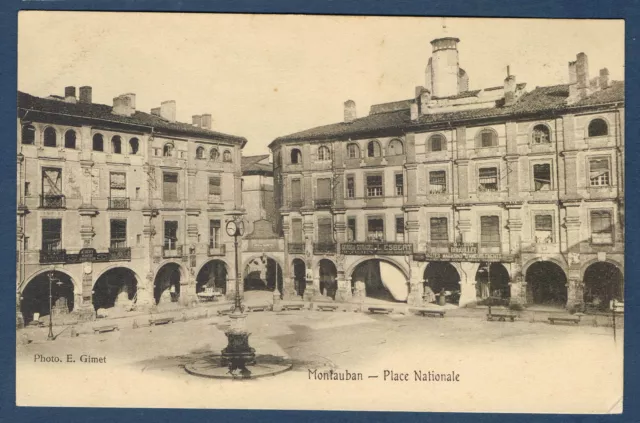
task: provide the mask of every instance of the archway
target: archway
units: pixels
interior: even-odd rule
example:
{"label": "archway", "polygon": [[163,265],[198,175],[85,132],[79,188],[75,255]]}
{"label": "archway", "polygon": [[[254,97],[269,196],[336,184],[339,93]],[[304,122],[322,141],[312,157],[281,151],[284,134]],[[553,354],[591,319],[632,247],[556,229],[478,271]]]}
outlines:
{"label": "archway", "polygon": [[455,267],[450,262],[430,262],[426,267],[423,275],[425,282],[425,291],[428,286],[434,294],[439,295],[444,294],[446,302],[458,305],[460,296],[460,277]]}
{"label": "archway", "polygon": [[[44,272],[35,276],[24,288],[21,294],[20,309],[26,324],[34,320],[35,313],[39,317],[45,316],[50,314],[49,299],[49,278],[50,272]],[[54,271],[50,273],[52,277],[51,290],[51,300],[54,316],[58,314],[64,314],[73,311],[74,305],[74,285],[72,279],[66,274],[58,271]]]}
{"label": "archway", "polygon": [[491,296],[491,305],[508,305],[510,297],[510,287],[509,285],[510,279],[508,271],[502,263],[494,262],[493,263],[481,262],[475,276],[476,284],[476,296],[481,304],[485,303],[488,297]]}
{"label": "archway", "polygon": [[217,290],[223,294],[226,294],[226,289],[228,273],[226,264],[221,260],[211,260],[204,265],[198,273],[196,280],[196,293],[201,292],[205,290],[205,288],[212,288]]}
{"label": "archway", "polygon": [[564,306],[567,301],[567,278],[562,268],[557,264],[550,261],[541,261],[531,264],[527,269],[525,279],[527,283],[527,302],[533,304],[541,305]]}
{"label": "archway", "polygon": [[161,267],[157,273],[154,282],[154,296],[156,304],[172,302],[177,302],[180,295],[180,289],[181,271],[180,266],[176,263],[167,263]]}
{"label": "archway", "polygon": [[253,259],[246,265],[244,275],[244,291],[273,291],[276,283],[280,293],[282,293],[282,270],[280,265],[272,258],[265,256],[261,256]]}
{"label": "archway", "polygon": [[302,259],[296,258],[292,262],[294,282],[294,288],[298,296],[303,296],[306,286],[306,267],[305,263]]}
{"label": "archway", "polygon": [[602,310],[607,309],[611,300],[624,301],[624,284],[623,275],[620,269],[612,263],[606,262],[595,262],[586,268],[583,279],[584,285],[584,299],[585,303]]}
{"label": "archway", "polygon": [[406,276],[398,266],[379,259],[369,259],[358,264],[351,273],[352,288],[354,291],[354,296],[359,294],[358,284],[364,283],[364,296],[387,301],[400,302],[406,302],[408,295],[408,285]]}
{"label": "archway", "polygon": [[337,270],[335,264],[331,261],[327,259],[321,259],[318,264],[319,276],[319,286],[321,294],[334,299],[337,291]]}
{"label": "archway", "polygon": [[108,270],[99,277],[95,283],[93,289],[93,305],[95,310],[102,308],[110,308],[114,307],[125,308],[130,307],[136,298],[137,284],[137,280],[133,271],[127,268],[117,267]]}

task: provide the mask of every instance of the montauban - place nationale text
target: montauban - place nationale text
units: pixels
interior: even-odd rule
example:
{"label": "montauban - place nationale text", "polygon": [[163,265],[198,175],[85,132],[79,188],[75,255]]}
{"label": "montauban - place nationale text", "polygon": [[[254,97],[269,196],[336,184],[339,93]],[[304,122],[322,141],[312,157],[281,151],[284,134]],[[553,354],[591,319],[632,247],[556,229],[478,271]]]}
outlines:
{"label": "montauban - place nationale text", "polygon": [[[455,371],[446,372],[414,370],[413,372],[398,372],[391,370],[384,370],[382,373],[382,380],[394,382],[460,382],[460,374]],[[308,369],[308,376],[309,380],[326,381],[361,381],[365,379],[379,379],[381,375],[364,375],[360,372],[351,372],[347,370],[328,370],[320,371],[317,369]]]}

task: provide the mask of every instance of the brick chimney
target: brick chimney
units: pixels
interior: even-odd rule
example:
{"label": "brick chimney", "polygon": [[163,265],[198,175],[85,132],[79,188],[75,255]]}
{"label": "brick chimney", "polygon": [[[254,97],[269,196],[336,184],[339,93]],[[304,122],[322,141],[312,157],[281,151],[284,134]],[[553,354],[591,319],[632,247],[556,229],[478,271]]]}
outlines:
{"label": "brick chimney", "polygon": [[607,68],[604,68],[599,71],[599,85],[600,89],[604,89],[609,87],[609,72]]}
{"label": "brick chimney", "polygon": [[410,103],[410,117],[412,121],[417,120],[419,117],[419,110],[417,100],[416,102],[415,100]]}
{"label": "brick chimney", "polygon": [[135,112],[135,93],[126,93],[114,98],[113,101],[113,106],[112,113],[123,116],[132,116]]}
{"label": "brick chimney", "polygon": [[160,111],[160,116],[170,122],[175,122],[176,118],[176,104],[175,100],[170,100],[161,102]]}
{"label": "brick chimney", "polygon": [[507,76],[504,81],[504,92],[505,106],[509,106],[515,103],[516,97],[516,77],[510,74],[509,67],[507,67]]}
{"label": "brick chimney", "polygon": [[356,109],[356,105],[354,101],[352,100],[347,100],[344,104],[344,122],[346,123],[350,123],[354,121],[357,117]]}
{"label": "brick chimney", "polygon": [[576,60],[569,63],[569,97],[566,101],[570,104],[574,103],[588,96],[590,83],[589,79],[588,64],[588,59],[586,54],[581,52],[576,56]]}
{"label": "brick chimney", "polygon": [[201,115],[201,126],[202,128],[211,130],[212,128],[212,115],[210,114],[205,114]]}
{"label": "brick chimney", "polygon": [[192,115],[192,124],[197,127],[201,127],[202,117],[201,115]]}
{"label": "brick chimney", "polygon": [[79,102],[82,103],[91,104],[92,102],[92,87],[90,86],[83,86],[79,88]]}
{"label": "brick chimney", "polygon": [[64,101],[70,103],[76,103],[76,90],[75,86],[66,86],[64,92]]}

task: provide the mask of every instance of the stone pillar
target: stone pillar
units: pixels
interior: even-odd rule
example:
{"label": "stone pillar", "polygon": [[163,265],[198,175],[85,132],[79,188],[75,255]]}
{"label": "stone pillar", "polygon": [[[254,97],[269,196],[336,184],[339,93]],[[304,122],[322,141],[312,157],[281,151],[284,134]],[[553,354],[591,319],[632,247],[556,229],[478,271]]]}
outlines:
{"label": "stone pillar", "polygon": [[416,205],[405,205],[404,210],[407,214],[407,220],[406,224],[407,234],[407,242],[413,244],[413,251],[417,252],[419,248],[420,232],[420,223],[419,218],[420,210],[420,206]]}
{"label": "stone pillar", "polygon": [[304,172],[303,177],[303,191],[302,196],[303,194],[303,208],[308,209],[313,209],[313,187],[312,172]]}
{"label": "stone pillar", "polygon": [[312,267],[312,263],[309,258],[305,264],[306,273],[305,280],[306,286],[303,295],[303,299],[306,301],[312,301],[316,293],[314,283],[314,279]]}
{"label": "stone pillar", "polygon": [[[136,310],[145,309],[155,306],[154,289],[154,273],[156,262],[154,255],[154,238],[156,234],[153,218],[159,213],[150,207],[142,208],[144,222],[143,231],[144,245],[146,249],[145,263],[146,275],[144,279],[137,285],[136,304]],[[159,257],[156,259],[159,261]]]}
{"label": "stone pillar", "polygon": [[577,185],[578,180],[577,175],[577,151],[566,151],[561,153],[564,158],[564,169],[565,171],[563,176],[564,182],[565,193],[567,198],[571,199],[578,198]]}
{"label": "stone pillar", "polygon": [[290,266],[291,258],[289,255],[289,245],[288,247],[290,232],[290,217],[288,212],[281,213],[282,219],[282,227],[284,239],[284,257],[283,280],[283,290],[282,295],[283,299],[287,300],[297,297],[297,292],[295,291],[294,280]]}
{"label": "stone pillar", "polygon": [[475,305],[477,301],[476,285],[475,276],[478,264],[476,263],[463,262],[459,264],[462,270],[460,276],[461,280],[460,281],[461,295],[459,301],[459,306],[462,307],[470,305]]}
{"label": "stone pillar", "polygon": [[516,153],[512,155],[508,155],[505,157],[507,168],[508,196],[510,201],[517,201],[519,198],[520,189],[519,188],[519,157]]}
{"label": "stone pillar", "polygon": [[459,159],[454,162],[457,167],[458,183],[457,191],[459,201],[465,201],[469,199],[468,174],[468,167],[469,161],[466,159]]}
{"label": "stone pillar", "polygon": [[472,224],[471,207],[470,205],[462,205],[460,204],[455,206],[455,212],[458,216],[456,228],[459,234],[460,242],[469,242],[469,235],[471,231]]}
{"label": "stone pillar", "polygon": [[416,262],[411,260],[410,264],[410,268],[409,291],[407,301],[408,305],[415,306],[419,306],[423,305],[424,283],[424,279],[422,279],[422,275],[420,273],[420,262]]}
{"label": "stone pillar", "polygon": [[580,231],[581,225],[580,210],[581,200],[574,201],[564,201],[563,206],[565,207],[566,213],[564,225],[566,229],[567,255],[569,265],[567,279],[567,308],[582,306],[584,302],[583,297],[583,284],[580,275],[580,268],[581,264],[580,255]]}

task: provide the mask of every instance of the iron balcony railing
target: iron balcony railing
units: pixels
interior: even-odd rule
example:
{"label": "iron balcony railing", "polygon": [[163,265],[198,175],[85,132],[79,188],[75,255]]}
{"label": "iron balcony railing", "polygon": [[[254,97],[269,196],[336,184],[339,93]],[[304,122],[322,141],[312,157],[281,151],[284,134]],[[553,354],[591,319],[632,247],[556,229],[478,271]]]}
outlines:
{"label": "iron balcony railing", "polygon": [[108,208],[112,210],[128,210],[130,207],[130,202],[128,197],[109,197],[109,201]]}
{"label": "iron balcony railing", "polygon": [[66,207],[66,200],[64,195],[60,194],[47,194],[39,196],[41,200],[40,205],[41,208],[54,209],[61,209]]}
{"label": "iron balcony railing", "polygon": [[169,245],[165,245],[163,248],[163,256],[164,258],[175,257],[181,257],[183,254],[183,249],[182,245],[177,245],[173,243],[169,243]]}
{"label": "iron balcony railing", "polygon": [[315,199],[315,208],[318,209],[327,209],[331,208],[332,204],[332,199],[328,198],[321,198],[319,199]]}
{"label": "iron balcony railing", "polygon": [[131,247],[118,247],[116,248],[109,248],[109,261],[131,261]]}
{"label": "iron balcony railing", "polygon": [[293,254],[304,254],[305,250],[305,244],[303,243],[289,243],[288,246],[288,253]]}
{"label": "iron balcony railing", "polygon": [[336,243],[315,243],[313,244],[314,250],[314,254],[320,254],[335,253],[336,251]]}
{"label": "iron balcony railing", "polygon": [[211,256],[222,256],[226,254],[225,247],[224,243],[221,245],[213,246],[209,245],[208,250],[208,255]]}
{"label": "iron balcony railing", "polygon": [[51,249],[49,250],[40,250],[40,264],[55,263],[64,263],[66,259],[66,249]]}
{"label": "iron balcony railing", "polygon": [[301,208],[303,205],[303,200],[301,199],[294,199],[290,201],[291,207],[292,208]]}

